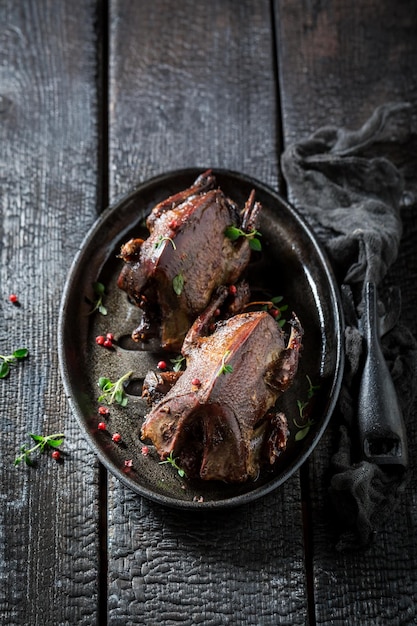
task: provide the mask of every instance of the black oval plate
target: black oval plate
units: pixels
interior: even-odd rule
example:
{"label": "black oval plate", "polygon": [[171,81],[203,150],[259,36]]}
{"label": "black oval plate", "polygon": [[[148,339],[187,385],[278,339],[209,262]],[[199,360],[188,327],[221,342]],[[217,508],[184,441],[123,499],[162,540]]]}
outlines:
{"label": "black oval plate", "polygon": [[[146,456],[137,432],[148,408],[140,396],[143,377],[162,357],[169,363],[170,356],[163,355],[157,346],[137,346],[128,337],[139,321],[140,313],[115,284],[123,262],[118,257],[121,245],[132,236],[145,236],[144,219],[157,202],[189,186],[203,169],[186,169],[161,175],[139,186],[101,216],[86,237],[69,273],[61,302],[59,329],[59,355],[62,378],[74,413],[88,441],[104,466],[134,492],[163,504],[184,509],[224,508],[249,502],[275,489],[291,476],[312,452],[328,424],[338,396],[343,371],[342,318],[337,288],[328,262],[314,235],[298,213],[275,192],[260,182],[235,172],[213,169],[217,182],[225,193],[242,207],[252,188],[263,207],[259,229],[262,234],[262,255],[257,253],[246,274],[252,287],[273,296],[281,295],[289,308],[297,313],[305,330],[303,352],[296,379],[291,389],[282,396],[280,406],[286,413],[291,433],[287,448],[273,469],[262,473],[257,480],[240,485],[189,481],[168,464],[160,464],[153,449]],[[98,414],[99,377],[104,376],[114,381],[131,369],[134,373],[128,388],[129,402],[125,408],[112,403],[109,416],[104,419]],[[105,304],[109,314],[91,313],[94,282],[101,282],[106,287]],[[116,349],[110,350],[96,345],[95,336],[112,332],[117,340]],[[308,402],[309,379],[318,388],[308,406],[308,422],[302,419],[297,401]],[[114,443],[110,437],[115,431],[121,434],[121,443]],[[103,432],[96,427],[100,421],[106,421],[107,429]]]}

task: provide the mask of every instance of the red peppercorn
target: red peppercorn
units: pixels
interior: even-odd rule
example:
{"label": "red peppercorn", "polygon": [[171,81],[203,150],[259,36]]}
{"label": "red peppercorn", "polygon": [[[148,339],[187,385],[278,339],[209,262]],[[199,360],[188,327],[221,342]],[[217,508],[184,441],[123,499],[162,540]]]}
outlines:
{"label": "red peppercorn", "polygon": [[162,360],[158,362],[157,367],[158,369],[162,370],[166,370],[167,368],[167,363],[164,361]]}
{"label": "red peppercorn", "polygon": [[105,416],[109,415],[110,411],[107,407],[103,406],[100,406],[98,409],[98,413],[101,415]]}
{"label": "red peppercorn", "polygon": [[112,436],[112,440],[117,443],[121,441],[121,435],[118,433],[114,433]]}
{"label": "red peppercorn", "polygon": [[54,450],[51,455],[51,457],[55,460],[59,460],[60,458],[60,452],[58,450]]}
{"label": "red peppercorn", "polygon": [[15,294],[13,293],[9,295],[9,301],[14,304],[16,304],[18,301],[18,296]]}
{"label": "red peppercorn", "polygon": [[107,427],[105,423],[103,422],[99,422],[97,428],[99,429],[97,430],[102,430],[102,431],[106,430]]}
{"label": "red peppercorn", "polygon": [[193,386],[200,387],[201,385],[201,381],[197,378],[193,378],[191,382]]}
{"label": "red peppercorn", "polygon": [[103,345],[105,341],[105,337],[101,335],[100,335],[96,337],[96,340],[95,340],[98,345]]}
{"label": "red peppercorn", "polygon": [[230,295],[235,296],[237,292],[237,289],[235,285],[230,285],[229,289],[229,293]]}

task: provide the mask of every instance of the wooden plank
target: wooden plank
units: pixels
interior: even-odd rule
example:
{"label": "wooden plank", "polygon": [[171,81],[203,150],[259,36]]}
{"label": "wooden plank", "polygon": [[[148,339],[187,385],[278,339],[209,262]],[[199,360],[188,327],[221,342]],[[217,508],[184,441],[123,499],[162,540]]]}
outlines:
{"label": "wooden plank", "polygon": [[[415,66],[417,55],[417,7],[412,1],[394,4],[388,0],[363,2],[356,6],[344,0],[334,2],[296,3],[285,0],[275,3],[284,144],[302,139],[321,126],[327,124],[359,129],[377,105],[391,101],[416,101],[417,85]],[[334,447],[334,429],[320,444],[310,464],[311,482],[310,491],[313,510],[312,528],[315,617],[317,624],[341,623],[410,625],[416,623],[417,557],[417,511],[415,497],[416,420],[411,418],[409,425],[410,456],[412,465],[410,483],[402,497],[400,507],[377,536],[374,545],[366,552],[338,555],[333,547],[338,531],[334,527],[327,497],[329,460]],[[399,258],[389,275],[390,282],[400,285],[404,302],[402,319],[416,335],[417,329],[415,313],[417,261],[416,256],[417,226],[415,204],[403,210],[404,232]]]}
{"label": "wooden plank", "polygon": [[251,174],[276,187],[278,183],[277,129],[274,68],[271,57],[273,44],[267,3],[233,2],[190,3],[186,0],[174,4],[168,0],[159,0],[154,4],[148,2],[132,8],[124,1],[110,3],[111,50],[110,67],[111,198],[127,191],[132,184],[168,170],[192,166],[221,166]]}
{"label": "wooden plank", "polygon": [[[29,358],[14,368],[7,379],[1,381],[0,407],[1,485],[0,527],[1,537],[0,578],[0,621],[5,624],[27,624],[43,626],[72,623],[90,625],[97,623],[98,570],[98,475],[97,464],[70,412],[59,374],[57,350],[58,309],[64,282],[71,262],[97,212],[97,163],[95,13],[94,3],[79,0],[69,3],[55,3],[46,1],[18,3],[6,0],[0,6],[0,194],[2,222],[0,233],[1,243],[0,352],[4,354],[24,345],[30,350]],[[58,464],[49,457],[42,458],[36,468],[12,465],[21,443],[29,444],[28,432],[43,434],[65,432],[64,461]],[[8,300],[8,293],[18,294],[20,306],[13,306]]]}
{"label": "wooden plank", "polygon": [[[164,171],[191,166],[228,168],[242,171],[276,187],[279,179],[277,143],[277,115],[272,35],[269,2],[238,2],[215,0],[209,3],[196,3],[190,0],[173,3],[165,0],[133,4],[124,0],[110,2],[110,65],[109,142],[110,196],[112,201],[138,182]],[[109,476],[109,623],[150,624],[163,623],[200,624],[305,624],[307,608],[304,584],[303,542],[299,478],[295,476],[283,488],[254,505],[226,513],[198,516],[163,508],[134,496]]]}

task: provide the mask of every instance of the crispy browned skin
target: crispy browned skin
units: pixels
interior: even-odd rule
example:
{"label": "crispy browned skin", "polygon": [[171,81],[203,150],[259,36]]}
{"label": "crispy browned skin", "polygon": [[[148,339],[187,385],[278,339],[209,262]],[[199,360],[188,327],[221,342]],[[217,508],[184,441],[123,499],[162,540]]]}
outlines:
{"label": "crispy browned skin", "polygon": [[260,311],[240,314],[218,323],[214,334],[205,336],[209,314],[205,314],[195,322],[184,341],[183,352],[188,366],[166,395],[147,415],[141,431],[142,438],[152,440],[161,459],[165,459],[172,453],[190,477],[194,476],[206,480],[219,480],[229,482],[243,482],[258,475],[261,464],[265,462],[273,463],[285,447],[288,433],[285,416],[271,412],[278,397],[290,386],[296,374],[303,330],[295,317],[289,342],[285,345],[284,334],[272,317],[267,312]]}
{"label": "crispy browned skin", "polygon": [[[133,239],[124,244],[120,255],[125,262],[117,283],[144,312],[140,326],[132,332],[132,337],[137,341],[146,341],[154,332],[157,325],[163,349],[179,352],[186,333],[197,316],[206,308],[214,292],[219,285],[230,285],[237,281],[249,263],[250,251],[248,240],[243,236],[233,243],[225,234],[226,227],[234,225],[248,233],[255,228],[260,207],[252,193],[242,211],[215,186],[215,180],[210,171],[201,175],[190,188],[170,197],[154,207],[147,221],[150,234],[146,240]],[[178,281],[181,285],[178,294]]]}

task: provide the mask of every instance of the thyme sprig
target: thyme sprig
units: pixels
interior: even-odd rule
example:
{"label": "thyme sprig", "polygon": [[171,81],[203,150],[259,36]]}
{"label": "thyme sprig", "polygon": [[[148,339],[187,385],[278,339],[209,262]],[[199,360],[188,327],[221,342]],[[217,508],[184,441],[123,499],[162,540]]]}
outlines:
{"label": "thyme sprig", "polygon": [[96,311],[105,316],[107,315],[107,309],[104,305],[103,301],[105,294],[105,286],[100,282],[93,282],[93,288],[95,299],[93,302],[93,307],[89,314],[90,315]]}
{"label": "thyme sprig", "polygon": [[313,385],[311,380],[309,376],[307,374],[306,376],[309,384],[309,388],[307,394],[307,398],[309,399],[313,398],[313,397],[320,388],[320,385]]}
{"label": "thyme sprig", "polygon": [[259,238],[263,235],[255,229],[249,232],[246,232],[239,228],[235,226],[230,226],[225,229],[224,235],[232,241],[235,241],[241,237],[245,237],[248,241],[250,248],[255,251],[262,251],[262,246]]}
{"label": "thyme sprig", "polygon": [[217,377],[223,374],[232,373],[233,371],[233,366],[229,364],[226,363],[226,359],[230,356],[231,352],[230,350],[226,350],[222,357],[222,359],[220,367],[217,373]]}
{"label": "thyme sprig", "polygon": [[181,371],[182,367],[186,360],[186,357],[180,354],[180,355],[173,359],[170,359],[170,361],[173,365],[173,371],[177,372]]}
{"label": "thyme sprig", "polygon": [[14,364],[18,361],[23,359],[27,357],[29,353],[28,349],[24,348],[19,348],[9,355],[0,355],[2,362],[0,366],[0,378],[6,378],[10,371],[10,365]]}
{"label": "thyme sprig", "polygon": [[283,300],[283,296],[276,296],[268,300],[256,301],[252,301],[246,304],[244,308],[246,309],[257,306],[261,306],[261,310],[268,311],[274,318],[280,327],[282,328],[286,322],[286,319],[282,317],[282,313],[288,309],[288,305],[284,304],[280,304]]}
{"label": "thyme sprig", "polygon": [[159,463],[160,465],[167,464],[171,465],[178,473],[180,477],[186,477],[186,473],[184,469],[183,469],[178,465],[176,460],[173,456],[173,452],[171,450],[171,452],[167,458]]}
{"label": "thyme sprig", "polygon": [[158,250],[165,241],[169,241],[171,244],[174,250],[176,250],[176,245],[172,238],[171,238],[168,236],[166,236],[160,235],[156,241],[154,245],[154,248]]}
{"label": "thyme sprig", "polygon": [[105,402],[108,404],[115,402],[124,407],[128,404],[128,398],[125,393],[124,384],[132,375],[134,371],[129,371],[117,380],[118,381],[112,382],[108,377],[99,377],[98,385],[103,392],[98,398],[98,402]]}
{"label": "thyme sprig", "polygon": [[271,301],[272,307],[270,307],[279,326],[282,327],[286,323],[286,319],[282,317],[282,313],[288,309],[288,305],[280,303],[283,301],[283,296],[278,296],[271,298],[270,303]]}
{"label": "thyme sprig", "polygon": [[29,449],[25,444],[20,447],[21,454],[17,456],[14,462],[15,467],[23,461],[27,466],[32,466],[33,464],[31,457],[35,452],[39,452],[39,454],[43,454],[47,448],[57,449],[63,443],[65,435],[61,433],[57,433],[44,436],[31,433],[29,435],[36,444]]}
{"label": "thyme sprig", "polygon": [[320,385],[313,385],[310,378],[307,374],[306,376],[309,386],[307,393],[307,398],[305,401],[297,400],[297,405],[300,419],[301,423],[294,419],[293,421],[295,426],[299,429],[295,436],[295,441],[300,441],[305,438],[309,431],[311,427],[315,423],[313,419],[309,419],[308,410],[310,407],[311,401],[316,393],[320,389]]}

